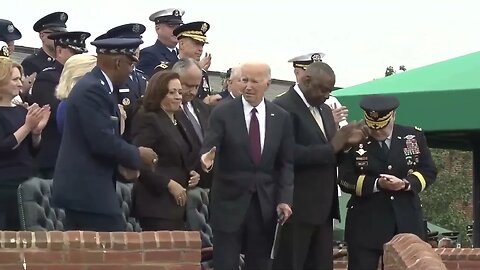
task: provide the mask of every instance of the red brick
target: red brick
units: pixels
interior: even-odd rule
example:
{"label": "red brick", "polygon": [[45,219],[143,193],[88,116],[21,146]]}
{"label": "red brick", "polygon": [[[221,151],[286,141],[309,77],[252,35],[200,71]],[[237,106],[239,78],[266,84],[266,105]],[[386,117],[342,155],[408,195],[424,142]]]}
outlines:
{"label": "red brick", "polygon": [[155,249],[159,248],[158,241],[158,236],[156,232],[151,231],[141,232],[142,243],[143,241],[143,248],[146,249]]}
{"label": "red brick", "polygon": [[78,250],[69,250],[65,255],[64,259],[66,263],[103,263],[104,259],[104,251]]}
{"label": "red brick", "polygon": [[138,250],[142,249],[142,241],[141,234],[136,232],[125,232],[126,241],[128,250]]}
{"label": "red brick", "polygon": [[21,262],[21,260],[19,252],[14,250],[0,250],[0,265],[5,264],[16,263]]}
{"label": "red brick", "polygon": [[187,239],[185,231],[172,231],[171,233],[173,240],[173,247],[176,248],[184,248],[188,247]]}
{"label": "red brick", "polygon": [[147,262],[159,262],[163,263],[176,262],[180,262],[182,258],[182,252],[179,250],[159,250],[155,251],[145,251],[144,256],[144,261]]}
{"label": "red brick", "polygon": [[168,248],[172,248],[173,244],[173,238],[171,232],[167,231],[158,231],[160,232],[156,232],[157,238],[157,245],[161,248],[163,249]]}
{"label": "red brick", "polygon": [[65,246],[65,236],[63,232],[57,231],[49,231],[48,233],[49,237],[50,247],[52,250],[59,250],[64,248]]}
{"label": "red brick", "polygon": [[[81,265],[73,265],[60,264],[56,265],[52,265],[44,266],[44,270],[85,270],[85,266]],[[27,270],[30,270],[30,266],[29,267],[28,265]]]}
{"label": "red brick", "polygon": [[17,237],[17,233],[12,231],[3,231],[2,234],[2,246],[6,248],[17,248],[18,241]]}
{"label": "red brick", "polygon": [[48,247],[48,243],[47,232],[45,231],[36,231],[35,233],[34,231],[35,242],[35,246],[38,248],[46,248]]}
{"label": "red brick", "polygon": [[88,231],[84,231],[83,233],[82,231],[83,244],[84,248],[91,249],[98,249],[99,237],[97,232]]}
{"label": "red brick", "polygon": [[198,249],[196,248],[201,248],[202,244],[201,240],[200,233],[196,231],[189,231],[191,232],[186,232],[187,239],[189,248],[193,248]]}
{"label": "red brick", "polygon": [[[42,264],[39,265],[33,264],[27,264],[26,267],[27,270],[46,270],[48,269],[44,267],[46,266]],[[22,270],[24,269],[22,264],[17,264],[19,265],[13,265],[3,266],[2,264],[1,269],[4,270]]]}
{"label": "red brick", "polygon": [[476,269],[480,269],[480,261],[458,261],[459,269],[469,269],[467,268]]}
{"label": "red brick", "polygon": [[128,266],[128,270],[167,270],[166,266],[161,266],[157,264],[141,264],[136,265],[130,265]]}
{"label": "red brick", "polygon": [[58,251],[38,250],[28,250],[24,252],[25,260],[28,263],[47,263],[45,264],[54,263],[58,263],[63,262],[64,258],[63,253],[63,251]]}
{"label": "red brick", "polygon": [[196,263],[201,261],[201,254],[200,249],[196,249],[198,250],[189,250],[183,251],[183,262],[192,262]]}
{"label": "red brick", "polygon": [[112,246],[113,249],[118,250],[124,250],[127,248],[126,241],[125,232],[111,232]]}
{"label": "red brick", "polygon": [[112,247],[112,241],[111,237],[110,232],[98,232],[99,242],[99,249],[111,249]]}
{"label": "red brick", "polygon": [[167,266],[166,269],[169,270],[200,270],[201,268],[200,264],[184,264],[180,265],[175,265]]}
{"label": "red brick", "polygon": [[143,260],[143,253],[139,251],[134,252],[128,251],[106,251],[104,254],[104,259],[105,263],[119,263],[124,264],[137,263],[141,263]]}
{"label": "red brick", "polygon": [[120,265],[121,264],[117,264],[113,265],[90,265],[85,269],[90,270],[128,270],[128,266]]}
{"label": "red brick", "polygon": [[445,261],[443,262],[447,269],[451,270],[454,269],[459,269],[458,266],[458,262],[454,261]]}

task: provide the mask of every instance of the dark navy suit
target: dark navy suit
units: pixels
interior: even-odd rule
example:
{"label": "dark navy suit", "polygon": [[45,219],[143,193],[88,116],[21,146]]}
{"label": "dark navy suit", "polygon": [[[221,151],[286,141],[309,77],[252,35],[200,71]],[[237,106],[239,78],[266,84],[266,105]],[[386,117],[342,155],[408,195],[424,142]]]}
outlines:
{"label": "dark navy suit", "polygon": [[40,49],[38,52],[27,57],[23,60],[21,64],[24,70],[25,77],[26,76],[28,76],[36,72],[37,73],[41,72],[44,68],[51,67],[54,63],[55,59],[46,54],[44,50]]}
{"label": "dark navy suit", "polygon": [[51,113],[50,118],[45,128],[42,133],[42,137],[41,146],[37,155],[37,165],[39,172],[39,177],[47,179],[51,179],[53,177],[53,173],[61,140],[61,135],[57,128],[56,117],[57,108],[60,101],[56,98],[55,93],[64,66],[56,60],[52,67],[46,68],[38,74],[32,88],[32,93],[29,100],[32,103],[36,103],[42,106],[49,104],[51,108]]}
{"label": "dark navy suit", "polygon": [[95,67],[92,71],[86,74],[74,87],[68,99],[64,129],[53,182],[52,193],[53,204],[57,207],[65,208],[66,214],[65,230],[116,231],[125,230],[125,224],[122,217],[120,200],[116,193],[116,172],[118,165],[133,169],[139,168],[141,162],[137,147],[126,143],[119,134],[119,121],[120,117],[118,106],[113,100],[108,82],[99,67]]}
{"label": "dark navy suit", "polygon": [[137,68],[145,73],[150,78],[153,74],[154,68],[162,62],[168,62],[172,65],[178,61],[178,57],[175,51],[171,51],[163,44],[158,40],[157,40],[155,44],[151,46],[143,48],[140,52],[139,62]]}

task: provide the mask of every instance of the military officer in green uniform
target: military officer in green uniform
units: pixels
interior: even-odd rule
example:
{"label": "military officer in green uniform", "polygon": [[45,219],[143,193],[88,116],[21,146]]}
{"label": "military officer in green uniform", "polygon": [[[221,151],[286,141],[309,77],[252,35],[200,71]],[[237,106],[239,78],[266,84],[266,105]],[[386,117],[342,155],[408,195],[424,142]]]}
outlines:
{"label": "military officer in green uniform", "polygon": [[399,105],[398,99],[392,96],[376,95],[371,95],[363,98],[360,103],[360,107],[364,110],[364,117],[366,124],[369,128],[369,137],[367,141],[350,149],[347,156],[341,163],[339,173],[339,183],[342,191],[352,194],[347,206],[345,239],[348,245],[348,270],[355,270],[376,269],[383,252],[383,244],[391,240],[394,235],[401,233],[414,233],[424,240],[425,236],[422,209],[419,194],[435,181],[437,174],[437,170],[428,147],[426,139],[420,128],[404,126],[395,124],[396,110]]}

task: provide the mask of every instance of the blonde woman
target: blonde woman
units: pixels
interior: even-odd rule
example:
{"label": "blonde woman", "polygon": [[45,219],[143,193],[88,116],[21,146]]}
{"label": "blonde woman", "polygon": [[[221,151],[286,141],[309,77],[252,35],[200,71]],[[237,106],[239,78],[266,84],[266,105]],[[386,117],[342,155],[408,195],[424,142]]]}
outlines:
{"label": "blonde woman", "polygon": [[47,105],[43,107],[34,104],[26,108],[22,106],[17,106],[12,103],[14,97],[18,95],[22,88],[22,77],[23,69],[19,64],[14,62],[9,58],[4,56],[0,56],[0,230],[5,230],[16,231],[20,229],[18,213],[16,190],[19,184],[26,180],[34,175],[33,156],[35,150],[40,144],[42,132],[48,121],[50,114],[50,107]]}
{"label": "blonde woman", "polygon": [[91,71],[96,65],[97,60],[96,56],[85,54],[79,54],[70,57],[66,62],[63,69],[56,92],[56,97],[61,101],[58,107],[56,116],[57,126],[61,134],[63,130],[65,116],[66,101],[72,89],[80,78],[82,78],[86,73]]}

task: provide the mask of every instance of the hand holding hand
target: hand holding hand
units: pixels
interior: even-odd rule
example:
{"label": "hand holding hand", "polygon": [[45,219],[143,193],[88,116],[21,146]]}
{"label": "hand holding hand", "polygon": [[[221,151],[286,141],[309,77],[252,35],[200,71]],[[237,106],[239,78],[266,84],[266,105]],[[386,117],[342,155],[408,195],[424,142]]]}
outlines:
{"label": "hand holding hand", "polygon": [[378,180],[378,185],[383,189],[394,191],[398,191],[404,189],[405,185],[405,182],[397,177],[392,175],[386,174],[380,174],[380,178]]}

